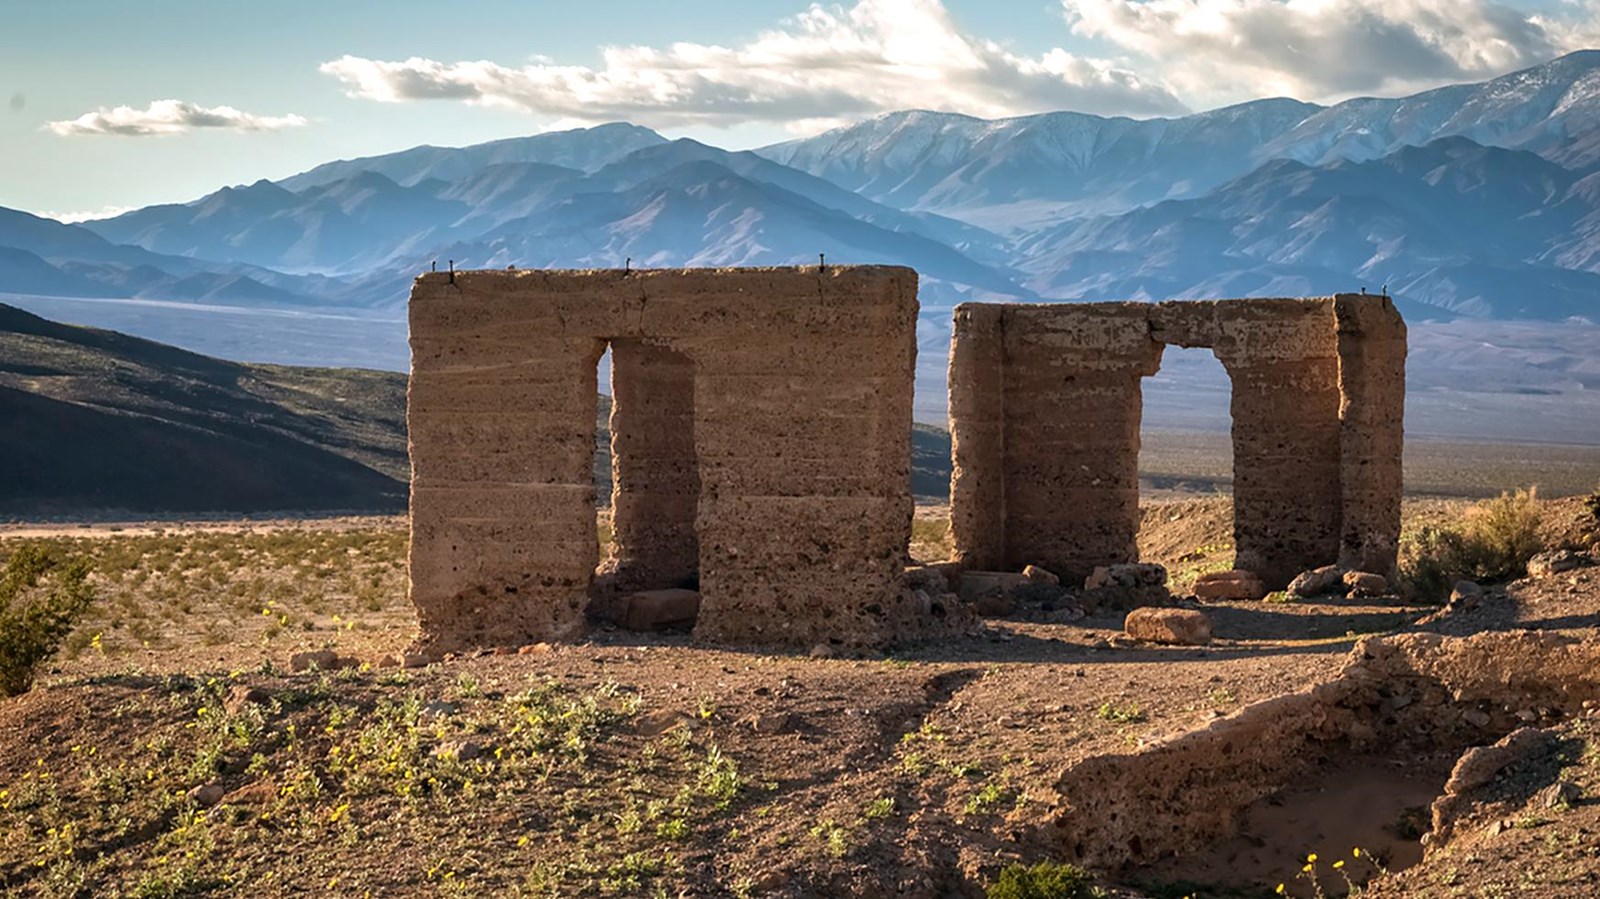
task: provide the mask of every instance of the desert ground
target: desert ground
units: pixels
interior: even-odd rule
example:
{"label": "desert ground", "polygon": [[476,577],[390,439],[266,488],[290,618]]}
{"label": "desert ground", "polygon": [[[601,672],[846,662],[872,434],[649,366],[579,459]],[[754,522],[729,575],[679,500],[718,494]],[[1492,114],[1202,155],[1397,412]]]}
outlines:
{"label": "desert ground", "polygon": [[[1591,896],[1600,883],[1600,747],[1592,742],[1600,684],[1574,683],[1563,700],[1477,701],[1470,736],[1406,714],[1457,715],[1425,698],[1378,702],[1375,738],[1304,745],[1253,741],[1300,766],[1290,786],[1255,797],[1241,780],[1230,826],[1203,825],[1135,791],[1094,823],[1197,849],[1122,861],[1062,837],[1061,824],[1091,801],[1072,779],[1166,758],[1226,727],[1250,727],[1293,694],[1345,680],[1384,641],[1534,630],[1569,655],[1591,645],[1600,617],[1600,568],[1492,585],[1474,608],[1432,597],[1203,603],[1216,634],[1209,646],[1159,647],[1125,640],[1116,611],[1056,623],[1036,614],[987,619],[960,638],[858,658],[697,647],[686,634],[643,635],[599,628],[582,644],[506,647],[409,669],[397,663],[416,630],[405,596],[405,521],[397,516],[295,520],[9,525],[0,534],[0,556],[30,542],[91,557],[99,599],[32,692],[0,703],[0,890],[17,895],[983,896],[1006,868],[1080,854],[1108,896],[1329,895],[1486,896]],[[1175,591],[1229,564],[1231,505],[1225,496],[1148,504],[1142,555],[1168,566]],[[1431,814],[1461,753],[1530,725],[1546,740],[1450,807],[1451,837],[1423,844]],[[1587,539],[1587,507],[1575,498],[1542,503],[1549,543]],[[919,509],[912,554],[931,561],[946,551],[942,508]],[[1408,500],[1408,530],[1465,515],[1466,500]],[[1178,796],[1217,789],[1209,762],[1179,776]],[[294,654],[332,649],[338,670],[290,671]],[[1527,656],[1529,670],[1561,666]]]}

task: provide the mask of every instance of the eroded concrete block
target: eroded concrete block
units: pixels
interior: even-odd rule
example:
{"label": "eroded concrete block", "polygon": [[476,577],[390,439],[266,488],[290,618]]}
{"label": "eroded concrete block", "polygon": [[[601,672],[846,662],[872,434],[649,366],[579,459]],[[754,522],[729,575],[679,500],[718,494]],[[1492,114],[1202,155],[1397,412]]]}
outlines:
{"label": "eroded concrete block", "polygon": [[[413,358],[409,415],[413,471],[411,577],[425,645],[438,650],[568,639],[580,634],[597,589],[614,598],[641,591],[696,587],[701,597],[696,637],[721,642],[808,646],[825,641],[868,646],[916,636],[927,626],[904,579],[912,511],[909,446],[915,349],[916,274],[905,267],[832,266],[817,268],[630,271],[483,271],[425,274],[416,280],[410,306]],[[598,549],[591,470],[598,359],[612,348],[615,551],[597,588]],[[616,614],[627,608],[613,600],[595,605]]]}
{"label": "eroded concrete block", "polygon": [[1141,380],[1157,371],[1164,346],[1211,347],[1232,378],[1236,567],[1256,574],[1270,588],[1282,588],[1296,573],[1329,564],[1391,575],[1398,545],[1406,329],[1389,298],[1343,295],[1317,299],[1263,299],[1155,303],[964,304],[955,310],[950,377],[950,421],[955,453],[952,481],[952,531],[956,558],[970,567],[1017,569],[1033,563],[1072,579],[1137,558],[1139,425],[1142,405]]}

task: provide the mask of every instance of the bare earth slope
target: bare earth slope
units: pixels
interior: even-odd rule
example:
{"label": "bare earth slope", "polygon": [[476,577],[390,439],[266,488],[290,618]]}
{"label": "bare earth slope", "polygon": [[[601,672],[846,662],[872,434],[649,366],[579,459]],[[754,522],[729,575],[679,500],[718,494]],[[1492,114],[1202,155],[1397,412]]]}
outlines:
{"label": "bare earth slope", "polygon": [[404,374],[342,369],[308,369],[227,362],[114,332],[58,324],[0,304],[0,417],[7,425],[0,434],[0,515],[71,514],[123,508],[147,512],[252,511],[293,509],[397,509],[405,500]]}

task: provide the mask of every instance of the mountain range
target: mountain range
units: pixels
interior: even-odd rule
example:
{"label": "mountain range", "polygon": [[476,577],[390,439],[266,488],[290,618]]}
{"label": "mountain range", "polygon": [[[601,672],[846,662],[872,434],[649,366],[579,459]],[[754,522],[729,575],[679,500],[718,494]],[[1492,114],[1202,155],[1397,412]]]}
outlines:
{"label": "mountain range", "polygon": [[1411,321],[1600,320],[1600,51],[1582,51],[1500,78],[1391,99],[1360,98],[1329,106],[1272,98],[1176,118],[1137,120],[1062,111],[993,121],[946,113],[904,111],[752,151],[730,151],[620,123],[455,148],[427,147],[322,165],[288,178],[225,188],[190,202],[158,205],[76,225],[0,209],[0,294],[202,304],[394,319],[415,274],[428,268],[766,265],[871,262],[910,265],[922,274],[924,390],[937,391],[951,305],[969,299],[1053,301],[1321,294],[1362,289],[1390,292]]}

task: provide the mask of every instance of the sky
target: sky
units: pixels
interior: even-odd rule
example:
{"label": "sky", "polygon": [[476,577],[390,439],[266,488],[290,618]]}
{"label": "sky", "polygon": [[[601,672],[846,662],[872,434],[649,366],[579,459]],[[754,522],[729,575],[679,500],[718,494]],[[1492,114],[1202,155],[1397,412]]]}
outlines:
{"label": "sky", "polygon": [[1064,109],[1107,115],[1170,116],[1273,95],[1328,103],[1358,95],[1400,95],[1450,82],[1482,80],[1600,43],[1600,0],[859,0],[811,5],[803,0],[617,0],[424,3],[409,0],[0,0],[0,206],[75,220],[155,203],[189,201],[222,186],[286,176],[326,161],[394,151],[421,144],[453,146],[622,119],[737,150],[806,135],[899,108],[928,108],[992,118]]}

